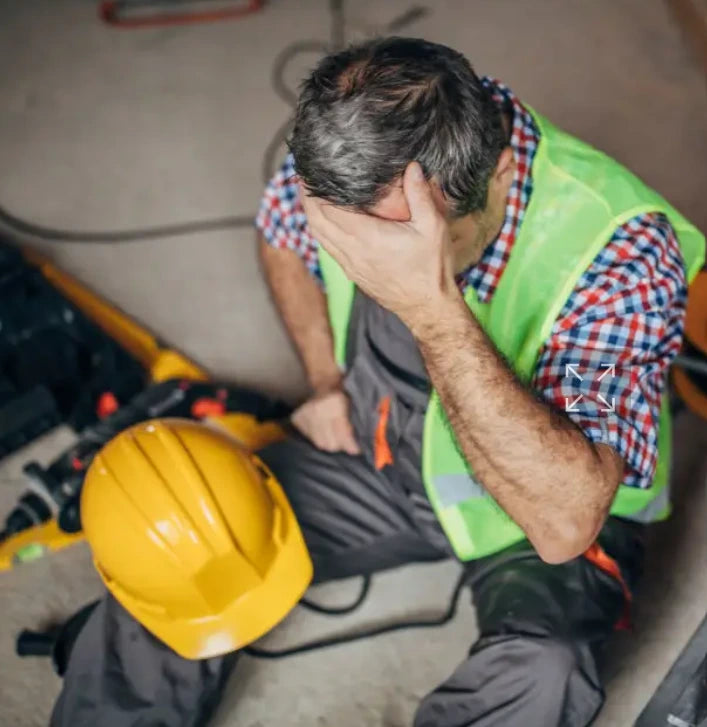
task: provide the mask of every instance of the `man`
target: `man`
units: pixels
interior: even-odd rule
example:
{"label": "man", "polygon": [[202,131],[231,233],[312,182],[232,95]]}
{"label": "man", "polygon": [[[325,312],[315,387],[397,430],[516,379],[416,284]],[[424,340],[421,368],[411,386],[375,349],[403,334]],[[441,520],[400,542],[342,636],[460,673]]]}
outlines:
{"label": "man", "polygon": [[[478,725],[588,725],[604,699],[596,663],[603,644],[625,613],[641,560],[643,524],[666,515],[670,431],[664,377],[681,341],[687,282],[704,260],[703,238],[678,212],[619,165],[552,126],[496,81],[476,76],[466,60],[452,49],[420,40],[393,38],[366,43],[323,59],[304,84],[291,143],[292,154],[267,188],[257,221],[265,272],[276,302],[305,367],[313,395],[291,417],[301,434],[259,452],[288,495],[311,555],[316,581],[369,573],[405,563],[456,556],[469,572],[480,633],[465,660],[418,706],[415,727]],[[185,662],[135,624],[112,599],[98,609],[79,639],[53,725],[139,725],[159,699],[177,705],[163,724],[197,724],[203,704],[213,703],[221,661]],[[141,663],[162,676],[147,690],[120,667],[121,643],[140,643]]]}

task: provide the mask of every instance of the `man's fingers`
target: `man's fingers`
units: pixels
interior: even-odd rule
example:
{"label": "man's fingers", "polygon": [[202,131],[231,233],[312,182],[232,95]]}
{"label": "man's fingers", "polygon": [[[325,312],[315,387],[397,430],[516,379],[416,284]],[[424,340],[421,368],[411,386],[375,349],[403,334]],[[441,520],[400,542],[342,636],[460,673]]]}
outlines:
{"label": "man's fingers", "polygon": [[334,231],[332,223],[323,215],[322,210],[323,205],[322,200],[309,195],[304,187],[300,184],[300,193],[302,206],[304,210],[309,228],[313,235],[319,239],[320,243],[323,240],[328,241],[329,234]]}
{"label": "man's fingers", "polygon": [[317,430],[318,439],[313,440],[315,444],[318,448],[328,452],[334,452],[340,449],[338,441],[335,438],[330,431],[322,430]]}
{"label": "man's fingers", "polygon": [[435,206],[429,182],[425,179],[422,168],[418,162],[410,162],[406,168],[403,178],[403,190],[411,213],[411,223],[424,223],[437,217],[439,213]]}
{"label": "man's fingers", "polygon": [[347,273],[350,263],[350,256],[348,251],[354,243],[354,238],[326,218],[322,213],[322,206],[316,201],[310,203],[304,207],[308,225],[311,233],[316,242],[334,258]]}
{"label": "man's fingers", "polygon": [[362,239],[364,240],[373,238],[380,230],[381,220],[368,214],[358,212],[328,204],[323,204],[320,210],[321,215],[339,230],[342,234]]}
{"label": "man's fingers", "polygon": [[316,198],[308,194],[307,190],[300,181],[299,186],[300,200],[306,214],[309,223],[316,222],[321,215]]}
{"label": "man's fingers", "polygon": [[306,418],[304,416],[301,407],[294,411],[290,417],[290,424],[302,434],[309,439],[312,439],[308,430]]}
{"label": "man's fingers", "polygon": [[333,206],[321,199],[308,195],[305,188],[300,186],[302,205],[304,209],[310,229],[328,242],[336,244],[342,236],[349,235],[346,231],[342,230],[335,220],[327,212]]}
{"label": "man's fingers", "polygon": [[345,407],[338,404],[332,408],[335,401],[309,401],[294,411],[289,420],[292,425],[318,448],[324,451],[331,452],[343,451],[351,455],[359,455],[361,450],[355,438],[351,424]]}
{"label": "man's fingers", "polygon": [[338,444],[342,450],[351,455],[356,455],[360,454],[360,448],[354,436],[352,427],[348,418],[343,418],[337,421],[337,428]]}
{"label": "man's fingers", "polygon": [[355,240],[372,238],[374,233],[378,231],[380,220],[370,216],[334,205],[324,200],[308,195],[306,189],[300,184],[300,193],[307,220],[312,232],[322,237],[325,245],[334,246],[341,248]]}

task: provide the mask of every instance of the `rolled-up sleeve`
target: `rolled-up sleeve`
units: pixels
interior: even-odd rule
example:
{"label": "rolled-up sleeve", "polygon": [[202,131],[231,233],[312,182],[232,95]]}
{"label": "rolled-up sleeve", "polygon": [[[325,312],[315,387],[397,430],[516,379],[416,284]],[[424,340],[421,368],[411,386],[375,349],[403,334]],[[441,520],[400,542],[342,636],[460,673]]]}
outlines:
{"label": "rolled-up sleeve", "polygon": [[541,352],[533,383],[535,390],[546,400],[565,411],[591,441],[608,444],[620,454],[625,464],[624,484],[645,489],[651,485],[656,468],[659,414],[669,366],[681,347],[687,291],[683,263],[676,235],[666,217],[656,213],[638,216],[620,227],[580,280],[557,319],[549,339]]}

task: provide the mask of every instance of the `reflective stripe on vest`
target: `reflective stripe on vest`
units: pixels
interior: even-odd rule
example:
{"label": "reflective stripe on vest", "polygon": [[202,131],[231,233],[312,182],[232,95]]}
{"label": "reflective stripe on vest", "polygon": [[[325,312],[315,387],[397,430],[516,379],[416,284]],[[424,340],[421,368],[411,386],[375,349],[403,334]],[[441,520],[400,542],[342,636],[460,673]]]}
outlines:
{"label": "reflective stripe on vest", "polygon": [[[476,480],[467,473],[448,473],[435,476],[433,483],[437,493],[440,506],[444,508],[456,505],[467,500],[486,496],[487,492]],[[661,515],[670,507],[670,488],[668,482],[644,507],[631,514],[631,519],[639,522],[648,523],[661,519]]]}
{"label": "reflective stripe on vest", "polygon": [[449,507],[469,499],[487,496],[486,490],[468,472],[460,472],[458,473],[447,473],[436,475],[433,482],[435,488],[438,496],[439,502],[442,507]]}

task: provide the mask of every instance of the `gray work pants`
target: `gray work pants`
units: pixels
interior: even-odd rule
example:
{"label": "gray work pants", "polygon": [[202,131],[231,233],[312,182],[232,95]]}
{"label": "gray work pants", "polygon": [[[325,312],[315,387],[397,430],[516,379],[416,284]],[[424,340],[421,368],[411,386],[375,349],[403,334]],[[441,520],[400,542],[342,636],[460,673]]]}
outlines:
{"label": "gray work pants", "polygon": [[[472,590],[481,634],[464,661],[420,703],[414,727],[554,727],[580,727],[590,723],[602,704],[603,694],[597,671],[597,656],[623,608],[622,592],[615,580],[581,558],[562,565],[547,565],[538,558],[509,559],[507,551],[468,565],[470,577],[477,573]],[[282,484],[291,501],[313,559],[316,582],[379,571],[414,561],[427,561],[448,557],[448,550],[428,505],[391,484],[385,473],[372,468],[367,457],[322,453],[302,439],[294,438],[271,446],[260,453]],[[206,724],[223,690],[235,656],[198,661],[183,660],[134,621],[114,599],[107,595],[89,617],[74,646],[61,694],[51,720],[51,727],[193,727]],[[605,550],[619,562],[625,575],[631,580],[641,559],[641,535],[634,526],[610,517],[599,539]],[[522,542],[510,552],[531,548]]]}

